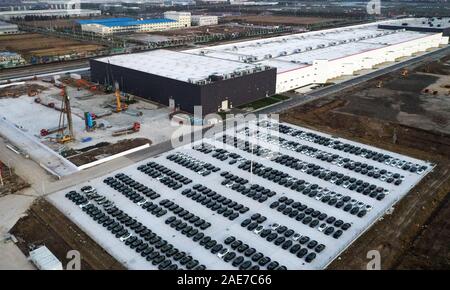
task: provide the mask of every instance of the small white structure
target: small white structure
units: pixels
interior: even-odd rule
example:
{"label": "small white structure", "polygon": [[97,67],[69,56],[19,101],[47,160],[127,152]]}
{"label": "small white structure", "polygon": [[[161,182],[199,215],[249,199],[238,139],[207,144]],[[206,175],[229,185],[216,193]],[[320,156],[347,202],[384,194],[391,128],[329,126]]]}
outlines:
{"label": "small white structure", "polygon": [[217,25],[218,23],[218,18],[217,16],[199,15],[193,15],[191,18],[191,22],[193,26],[200,26],[213,25]]}
{"label": "small white structure", "polygon": [[167,11],[165,12],[164,13],[164,18],[174,20],[178,22],[182,27],[190,27],[191,25],[191,13],[189,12],[168,11]]}
{"label": "small white structure", "polygon": [[30,258],[31,260],[36,266],[39,270],[63,270],[63,268],[62,264],[45,245],[40,247],[30,252]]}

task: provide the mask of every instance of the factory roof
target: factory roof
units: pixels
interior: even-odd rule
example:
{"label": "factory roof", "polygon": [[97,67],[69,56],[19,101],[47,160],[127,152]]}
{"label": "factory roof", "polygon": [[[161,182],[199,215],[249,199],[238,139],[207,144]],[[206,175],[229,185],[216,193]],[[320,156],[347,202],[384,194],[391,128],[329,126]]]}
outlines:
{"label": "factory roof", "polygon": [[387,26],[407,28],[442,28],[440,29],[450,28],[450,17],[434,17],[430,18],[409,18],[396,20],[381,24],[384,26]]}
{"label": "factory roof", "polygon": [[82,24],[99,24],[111,22],[117,22],[124,21],[122,22],[129,21],[133,21],[136,19],[130,18],[103,18],[101,19],[95,19],[81,20],[77,20],[77,23]]}
{"label": "factory roof", "polygon": [[108,19],[104,19],[82,20],[78,20],[78,23],[82,25],[90,24],[94,24],[101,25],[108,27],[119,27],[132,26],[150,24],[163,23],[176,22],[175,20],[164,18],[150,19],[140,20],[136,20],[132,18],[106,18]]}
{"label": "factory roof", "polygon": [[134,54],[120,55],[96,59],[98,61],[124,67],[131,69],[165,77],[181,81],[203,84],[212,75],[220,75],[226,78],[231,78],[239,75],[261,70],[266,68],[260,65],[243,63],[235,61],[212,58],[188,53],[165,50],[155,50],[152,51]]}
{"label": "factory roof", "polygon": [[305,33],[255,40],[241,42],[195,49],[184,51],[188,53],[207,56],[211,58],[224,59],[242,62],[253,63],[259,63],[270,66],[276,67],[279,74],[288,71],[310,65],[316,60],[332,60],[364,52],[389,46],[419,38],[430,35],[429,34],[402,30],[388,30],[378,29],[376,24],[372,24]]}

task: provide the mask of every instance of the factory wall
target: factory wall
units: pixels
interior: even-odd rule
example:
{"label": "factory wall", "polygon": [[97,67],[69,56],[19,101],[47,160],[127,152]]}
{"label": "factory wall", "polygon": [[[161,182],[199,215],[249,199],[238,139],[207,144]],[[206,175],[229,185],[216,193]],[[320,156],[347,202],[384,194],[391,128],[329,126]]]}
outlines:
{"label": "factory wall", "polygon": [[176,105],[179,105],[181,110],[188,112],[193,112],[193,106],[201,105],[201,93],[200,86],[193,84],[143,72],[134,70],[124,67],[112,65],[94,60],[90,60],[91,74],[92,81],[102,84],[106,83],[112,85],[117,81],[121,86],[121,91],[151,100],[168,106],[170,97],[175,100]]}
{"label": "factory wall", "polygon": [[331,60],[315,60],[311,65],[285,72],[280,72],[277,74],[276,93],[280,93],[315,83],[323,83],[331,79],[342,76],[350,75],[359,70],[372,68],[376,65],[387,62],[394,62],[400,58],[413,55],[414,53],[426,51],[428,49],[438,47],[442,42],[443,38],[441,32],[416,39],[376,49],[345,57]]}
{"label": "factory wall", "polygon": [[202,92],[201,96],[204,113],[210,113],[217,112],[223,101],[228,100],[234,108],[235,107],[266,97],[275,94],[276,80],[276,68],[254,73],[231,79],[224,80],[204,85],[201,88]]}
{"label": "factory wall", "polygon": [[145,98],[168,106],[170,98],[174,99],[176,106],[180,106],[181,110],[194,114],[194,106],[202,106],[202,115],[217,112],[223,100],[229,100],[233,106],[237,106],[275,94],[276,70],[275,68],[235,78],[218,81],[204,85],[199,85],[151,74],[101,62],[94,60],[90,60],[91,74],[92,81],[102,84],[108,84],[113,85],[116,80],[121,86],[121,91]]}

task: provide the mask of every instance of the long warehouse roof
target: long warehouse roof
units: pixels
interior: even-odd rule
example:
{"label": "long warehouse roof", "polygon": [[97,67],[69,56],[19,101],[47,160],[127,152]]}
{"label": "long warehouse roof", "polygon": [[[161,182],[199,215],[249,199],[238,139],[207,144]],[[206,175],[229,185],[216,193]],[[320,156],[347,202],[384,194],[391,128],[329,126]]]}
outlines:
{"label": "long warehouse roof", "polygon": [[153,74],[184,81],[196,81],[206,79],[213,74],[224,75],[241,70],[250,70],[256,67],[275,67],[278,74],[311,65],[316,60],[333,60],[402,43],[425,37],[433,34],[401,30],[386,30],[377,28],[378,23],[369,24],[282,36],[193,49],[177,52],[165,50],[159,50],[142,53],[116,56],[98,59],[101,61]]}
{"label": "long warehouse roof", "polygon": [[96,59],[98,61],[124,67],[131,69],[182,81],[187,82],[195,82],[204,80],[213,75],[221,75],[232,74],[244,71],[248,72],[256,69],[260,66],[253,64],[248,64],[229,60],[213,59],[198,55],[172,51],[168,50],[157,50],[141,53],[115,56]]}
{"label": "long warehouse roof", "polygon": [[314,60],[331,60],[341,58],[363,52],[397,44],[427,36],[430,34],[410,31],[398,30],[386,30],[378,29],[377,24],[366,26],[341,28],[317,32],[296,34],[259,40],[254,40],[235,43],[188,50],[184,52],[195,54],[205,55],[214,58],[238,61],[243,61],[248,60],[252,63],[260,63],[269,66],[277,67],[279,73],[306,66],[312,64]]}

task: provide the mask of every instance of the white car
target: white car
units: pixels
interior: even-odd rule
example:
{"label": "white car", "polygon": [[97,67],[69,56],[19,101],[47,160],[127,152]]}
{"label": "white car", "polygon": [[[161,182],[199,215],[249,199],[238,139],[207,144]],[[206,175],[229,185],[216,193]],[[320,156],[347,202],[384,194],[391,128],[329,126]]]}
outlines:
{"label": "white car", "polygon": [[326,223],[322,223],[322,225],[321,223],[317,229],[320,233],[321,232],[323,231],[327,228],[327,224]]}
{"label": "white car", "polygon": [[223,259],[223,258],[229,251],[229,250],[225,248],[223,249],[217,253],[217,257],[221,258],[219,259]]}
{"label": "white car", "polygon": [[264,229],[264,227],[260,225],[252,231],[256,234],[260,234]]}
{"label": "white car", "polygon": [[120,241],[124,242],[125,241],[132,236],[130,232],[128,235],[120,238]]}
{"label": "white car", "polygon": [[292,236],[292,240],[294,241],[298,241],[302,236],[301,234],[296,233]]}
{"label": "white car", "polygon": [[278,223],[272,223],[274,224],[270,225],[271,229],[274,230],[278,229],[280,226]]}

